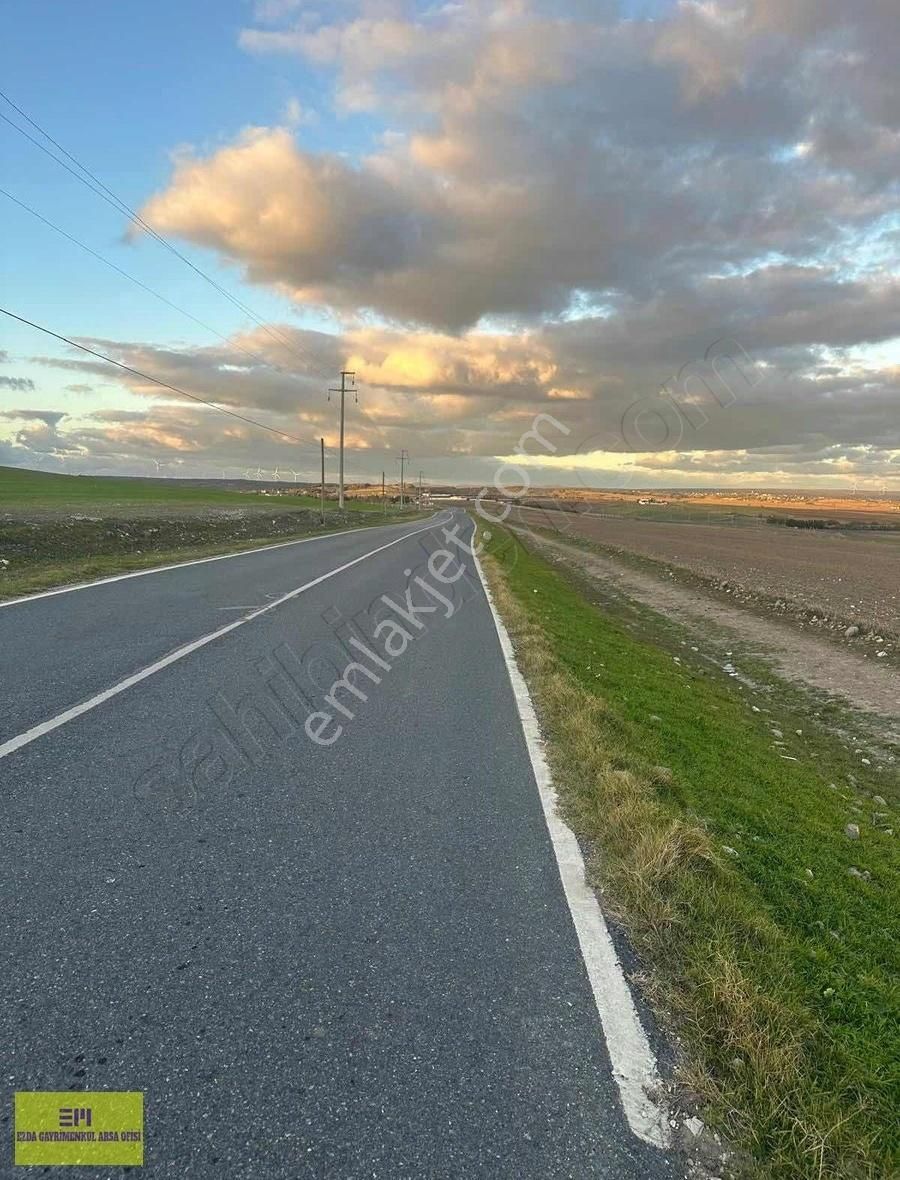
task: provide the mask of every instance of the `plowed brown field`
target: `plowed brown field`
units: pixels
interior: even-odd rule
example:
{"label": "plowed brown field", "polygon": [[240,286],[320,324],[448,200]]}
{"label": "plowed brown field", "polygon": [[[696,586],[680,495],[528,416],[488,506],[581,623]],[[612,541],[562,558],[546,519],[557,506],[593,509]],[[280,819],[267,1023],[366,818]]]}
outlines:
{"label": "plowed brown field", "polygon": [[760,523],[757,527],[708,524],[672,523],[516,508],[508,522],[557,529],[567,536],[585,539],[622,551],[676,566],[733,591],[773,604],[780,600],[791,609],[799,609],[827,620],[832,626],[858,624],[865,631],[900,636],[900,533],[838,532],[787,528]]}

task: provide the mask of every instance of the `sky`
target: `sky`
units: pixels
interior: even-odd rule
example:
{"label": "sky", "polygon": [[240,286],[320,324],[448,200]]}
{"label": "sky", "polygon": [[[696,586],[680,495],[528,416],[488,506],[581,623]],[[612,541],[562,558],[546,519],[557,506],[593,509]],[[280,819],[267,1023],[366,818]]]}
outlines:
{"label": "sky", "polygon": [[[357,372],[358,400],[347,402],[347,478],[396,477],[401,448],[430,482],[656,487],[775,486],[900,491],[900,89],[900,4],[883,0],[461,0],[445,4],[395,0],[160,0],[154,5],[33,1],[6,14],[0,73],[0,307],[184,392],[183,396],[0,315],[0,463],[65,472],[315,478],[322,436],[334,478],[338,404],[326,394],[343,368]],[[120,205],[102,199],[35,124],[96,177]]]}

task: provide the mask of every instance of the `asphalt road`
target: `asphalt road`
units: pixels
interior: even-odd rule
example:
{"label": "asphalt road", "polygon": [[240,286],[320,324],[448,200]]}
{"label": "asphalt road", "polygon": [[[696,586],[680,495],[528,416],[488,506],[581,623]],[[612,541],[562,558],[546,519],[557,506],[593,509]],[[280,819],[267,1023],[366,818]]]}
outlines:
{"label": "asphalt road", "polygon": [[[14,1090],[141,1090],[145,1094],[147,1176],[207,1178],[658,1178],[679,1174],[673,1160],[629,1131],[541,807],[509,679],[485,594],[472,568],[452,586],[435,580],[426,558],[447,542],[437,523],[389,526],[116,582],[0,608],[3,703],[0,755],[0,1038],[1,1118],[9,1131]],[[267,604],[270,609],[52,729],[44,723]],[[356,657],[370,670],[354,678],[365,701],[342,689],[335,697],[353,717],[325,700],[333,684]],[[413,604],[436,607],[405,622],[383,595],[401,606],[411,584]],[[122,1169],[47,1169],[68,1178],[122,1175]],[[352,636],[391,667],[383,667],[349,643]],[[18,1175],[4,1146],[0,1174]],[[412,579],[418,576],[446,597],[445,605]],[[311,711],[316,720],[319,745],[305,729]],[[12,750],[8,743],[31,730],[34,739]],[[461,537],[472,525],[456,512]]]}

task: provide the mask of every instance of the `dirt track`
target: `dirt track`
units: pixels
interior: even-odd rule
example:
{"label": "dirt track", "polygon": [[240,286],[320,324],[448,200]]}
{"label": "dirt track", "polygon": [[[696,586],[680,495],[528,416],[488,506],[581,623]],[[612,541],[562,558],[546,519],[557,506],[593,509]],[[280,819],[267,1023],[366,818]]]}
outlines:
{"label": "dirt track", "polygon": [[890,662],[867,659],[858,651],[837,649],[812,632],[802,635],[774,620],[769,621],[688,586],[684,586],[656,574],[637,570],[616,559],[592,553],[564,541],[532,536],[529,545],[553,562],[562,562],[582,571],[594,581],[606,583],[619,594],[641,602],[655,610],[696,630],[698,643],[708,644],[711,625],[733,635],[737,642],[765,655],[783,677],[799,685],[812,687],[842,698],[857,710],[882,720],[877,729],[892,742],[900,741],[900,719],[897,714],[897,702],[900,697],[900,669]]}
{"label": "dirt track", "polygon": [[780,602],[789,611],[797,611],[837,630],[856,623],[863,631],[887,637],[900,637],[900,534],[835,533],[764,525],[756,527],[703,524],[677,524],[515,508],[509,523],[556,529],[564,535],[581,538],[685,570],[735,595],[770,606]]}

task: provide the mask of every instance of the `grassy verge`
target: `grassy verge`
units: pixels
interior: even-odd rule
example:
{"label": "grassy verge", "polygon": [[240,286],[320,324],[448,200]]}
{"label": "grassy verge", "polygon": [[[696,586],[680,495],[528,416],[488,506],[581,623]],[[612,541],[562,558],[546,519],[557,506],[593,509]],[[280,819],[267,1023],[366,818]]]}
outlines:
{"label": "grassy verge", "polygon": [[33,524],[0,525],[0,558],[11,563],[0,569],[0,601],[59,586],[196,558],[246,550],[274,543],[348,529],[417,520],[418,514],[330,512],[323,526],[317,512],[304,511],[262,517],[256,513],[250,516],[177,519],[150,516],[132,520],[119,518],[84,521],[56,521]]}
{"label": "grassy verge", "polygon": [[[513,521],[514,525],[547,540],[560,540],[589,552],[611,557],[637,570],[664,577],[670,570],[676,572],[679,582],[709,593],[719,600],[751,610],[767,620],[773,616],[805,625],[815,618],[821,621],[828,618],[829,622],[816,628],[816,635],[843,644],[845,628],[853,623],[861,629],[856,645],[870,645],[878,638],[878,647],[882,649],[887,636],[888,660],[897,660],[900,656],[891,646],[898,637],[894,629],[877,620],[857,617],[840,618],[823,606],[794,599],[786,592],[777,593],[737,584],[662,557],[651,557],[616,545],[595,540],[566,529]],[[893,532],[869,534],[865,539],[897,545]]]}
{"label": "grassy verge", "polygon": [[[849,775],[845,749],[827,734],[818,735],[814,754],[789,761],[774,749],[763,716],[749,710],[745,691],[726,677],[701,674],[644,635],[587,601],[577,587],[499,528],[487,548],[486,567],[540,712],[564,813],[589,851],[589,872],[643,960],[647,995],[676,1026],[686,1053],[680,1078],[703,1101],[709,1119],[759,1160],[759,1174],[783,1177],[884,1177],[896,1175],[900,1157],[897,1123],[900,1047],[898,1026],[897,867],[897,792],[857,768]],[[859,828],[858,841],[845,835],[849,807]],[[885,805],[871,798],[879,790],[891,796]]]}

